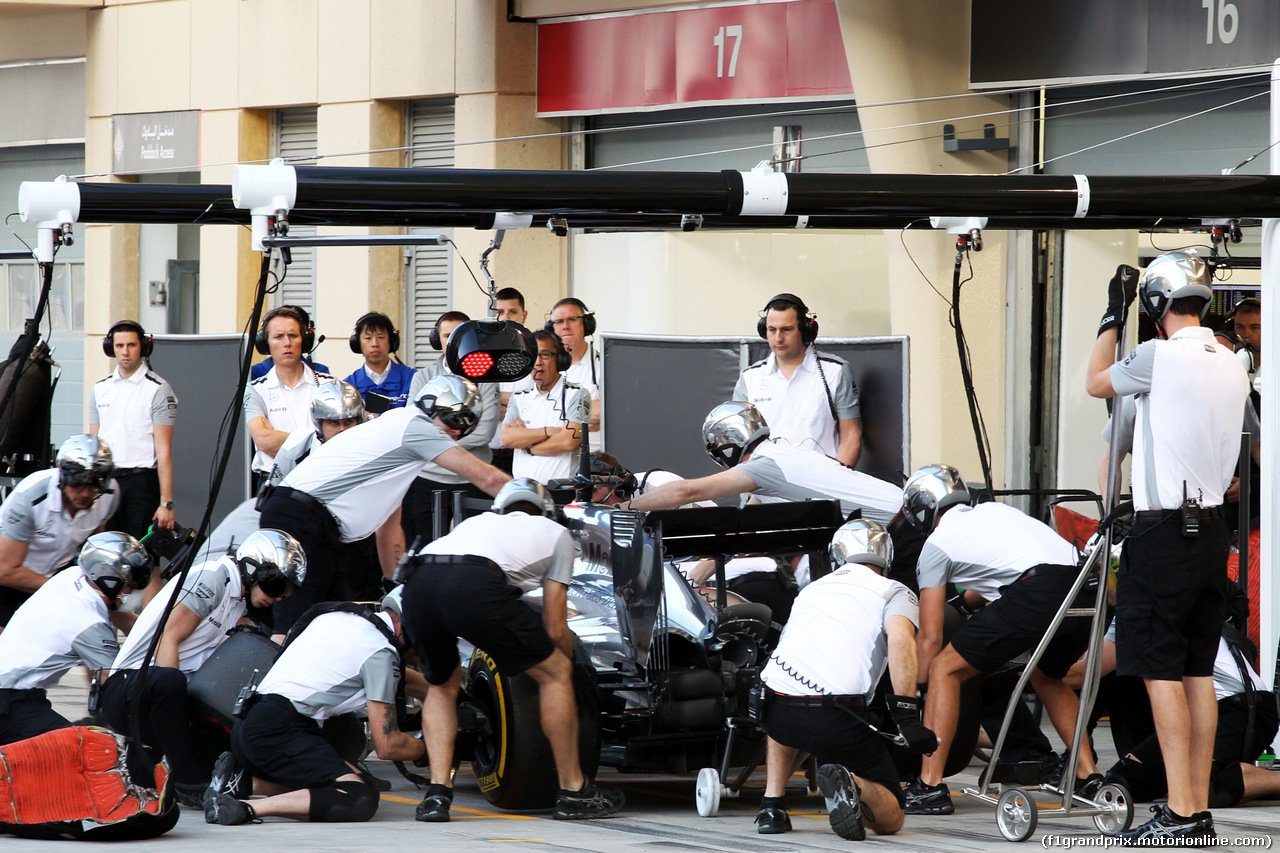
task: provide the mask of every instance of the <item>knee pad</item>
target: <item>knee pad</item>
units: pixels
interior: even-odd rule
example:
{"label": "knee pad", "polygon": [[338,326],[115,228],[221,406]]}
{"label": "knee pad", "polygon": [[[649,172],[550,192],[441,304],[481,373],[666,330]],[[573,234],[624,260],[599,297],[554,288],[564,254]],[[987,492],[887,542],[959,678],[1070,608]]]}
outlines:
{"label": "knee pad", "polygon": [[310,789],[311,800],[309,814],[310,822],[361,822],[370,820],[376,812],[379,802],[378,794],[372,787],[360,781],[340,780],[324,787]]}
{"label": "knee pad", "polygon": [[1240,764],[1233,762],[1211,778],[1208,804],[1210,808],[1224,808],[1233,806],[1239,803],[1243,797],[1245,788],[1242,771]]}

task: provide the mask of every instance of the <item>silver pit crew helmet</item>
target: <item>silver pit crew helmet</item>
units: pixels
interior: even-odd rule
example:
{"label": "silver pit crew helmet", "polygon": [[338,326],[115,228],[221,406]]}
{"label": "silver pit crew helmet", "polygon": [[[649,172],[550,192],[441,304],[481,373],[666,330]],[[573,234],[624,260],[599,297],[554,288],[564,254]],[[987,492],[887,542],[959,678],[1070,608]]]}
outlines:
{"label": "silver pit crew helmet", "polygon": [[904,486],[903,497],[904,515],[911,524],[926,535],[934,530],[943,512],[954,505],[968,505],[971,501],[969,490],[956,469],[950,466],[938,464],[926,466],[913,473]]}
{"label": "silver pit crew helmet", "polygon": [[78,564],[89,581],[108,597],[112,610],[116,606],[122,591],[127,586],[137,590],[145,588],[151,580],[152,562],[150,556],[139,542],[130,535],[119,532],[104,532],[90,536],[80,550]]}
{"label": "silver pit crew helmet", "polygon": [[59,487],[75,487],[94,486],[104,493],[110,493],[115,468],[111,449],[106,442],[92,434],[78,434],[70,437],[62,444],[57,454],[55,465],[59,470]]}
{"label": "silver pit crew helmet", "polygon": [[737,465],[745,454],[751,451],[759,443],[769,437],[769,429],[762,415],[751,403],[740,401],[728,401],[713,408],[705,418],[702,428],[702,438],[707,452],[719,467],[728,469]]}
{"label": "silver pit crew helmet", "polygon": [[505,514],[514,504],[527,503],[539,508],[545,517],[554,519],[556,512],[555,503],[546,487],[530,477],[522,477],[511,480],[504,484],[495,496],[492,511],[499,514]]}
{"label": "silver pit crew helmet", "polygon": [[888,571],[893,561],[893,544],[887,529],[879,522],[868,519],[854,519],[843,524],[834,534],[829,547],[829,553],[834,569],[852,563],[867,565],[876,569],[882,574]]}
{"label": "silver pit crew helmet", "polygon": [[380,610],[384,612],[390,612],[394,614],[397,619],[402,619],[403,611],[403,584],[394,588],[382,598],[380,605]]}
{"label": "silver pit crew helmet", "polygon": [[265,594],[274,598],[282,597],[291,593],[294,587],[302,584],[306,574],[306,557],[299,543],[289,534],[277,529],[263,528],[250,534],[238,548],[235,557],[246,591],[256,585]]}
{"label": "silver pit crew helmet", "polygon": [[352,419],[365,420],[365,406],[362,398],[353,385],[341,380],[333,380],[321,384],[314,390],[311,402],[311,415],[317,436],[322,438],[321,425],[323,421],[342,421]]}
{"label": "silver pit crew helmet", "polygon": [[452,374],[441,374],[432,378],[422,387],[412,401],[429,418],[439,417],[447,427],[460,430],[461,436],[469,435],[478,424],[480,402],[477,386],[468,379]]}
{"label": "silver pit crew helmet", "polygon": [[1161,325],[1173,301],[1185,297],[1197,297],[1205,300],[1199,316],[1201,320],[1209,313],[1212,298],[1211,273],[1205,262],[1195,254],[1184,252],[1170,252],[1159,256],[1148,265],[1139,283],[1139,299],[1145,312],[1157,325]]}

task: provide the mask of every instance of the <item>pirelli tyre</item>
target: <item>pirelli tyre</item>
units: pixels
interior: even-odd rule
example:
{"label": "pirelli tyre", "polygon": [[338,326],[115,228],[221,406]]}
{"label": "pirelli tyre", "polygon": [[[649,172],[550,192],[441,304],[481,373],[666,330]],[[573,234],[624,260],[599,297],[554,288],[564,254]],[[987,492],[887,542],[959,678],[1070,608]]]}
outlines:
{"label": "pirelli tyre", "polygon": [[[494,660],[481,650],[476,650],[468,665],[463,688],[485,715],[485,723],[473,739],[473,771],[481,791],[490,804],[506,810],[531,810],[551,808],[555,801],[558,779],[550,746],[541,730],[538,685],[528,673],[511,678],[500,672]],[[587,660],[575,640],[574,688],[578,711],[580,760],[585,778],[593,779],[598,766],[600,750],[597,721],[599,702],[594,670],[580,662]]]}

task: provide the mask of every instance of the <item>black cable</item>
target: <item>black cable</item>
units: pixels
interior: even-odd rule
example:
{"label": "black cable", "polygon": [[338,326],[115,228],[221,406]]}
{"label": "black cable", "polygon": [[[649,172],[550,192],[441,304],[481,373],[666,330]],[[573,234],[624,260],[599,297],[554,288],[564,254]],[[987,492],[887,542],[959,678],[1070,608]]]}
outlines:
{"label": "black cable", "polygon": [[[968,258],[969,242],[964,236],[957,239],[957,248],[953,276],[951,319],[955,332],[958,357],[984,480],[983,492],[989,497],[993,485],[989,458],[990,450],[985,428],[976,396],[970,362],[970,356],[961,321],[960,309],[961,268],[964,261]],[[970,275],[964,282],[972,279],[972,267],[970,262]]]}

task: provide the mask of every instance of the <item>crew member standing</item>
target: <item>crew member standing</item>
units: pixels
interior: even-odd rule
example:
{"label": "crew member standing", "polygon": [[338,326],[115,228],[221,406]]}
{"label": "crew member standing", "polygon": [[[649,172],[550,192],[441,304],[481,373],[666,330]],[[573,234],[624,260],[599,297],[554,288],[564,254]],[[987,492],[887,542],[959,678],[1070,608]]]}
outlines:
{"label": "crew member standing", "polygon": [[[348,342],[351,351],[364,356],[364,364],[344,380],[355,387],[365,401],[366,408],[376,413],[405,406],[410,396],[410,384],[414,378],[416,371],[391,357],[399,350],[400,334],[388,316],[378,312],[371,312],[359,317]],[[384,398],[372,406],[368,395],[372,393]]]}
{"label": "crew member standing", "polygon": [[593,336],[597,326],[594,312],[589,311],[582,301],[573,297],[566,297],[555,303],[544,329],[557,335],[570,355],[570,365],[560,371],[568,381],[586,390],[590,398],[589,438],[591,451],[603,450],[603,435],[601,431],[602,398],[600,388],[602,377],[600,355],[588,338]]}
{"label": "crew member standing", "polygon": [[592,417],[588,390],[569,381],[565,372],[570,356],[558,337],[544,330],[534,334],[538,350],[532,374],[533,385],[513,393],[502,429],[503,444],[515,449],[512,467],[514,477],[531,477],[541,483],[570,477],[577,472],[581,443],[581,428]]}
{"label": "crew member standing", "polygon": [[117,491],[115,514],[107,526],[141,539],[152,523],[161,528],[174,528],[172,440],[178,409],[178,400],[168,383],[151,370],[147,361],[153,350],[153,340],[137,322],[123,319],[111,326],[102,342],[104,354],[117,360],[117,366],[112,374],[94,385],[89,398],[89,434],[100,435],[112,449]]}
{"label": "crew member standing", "polygon": [[[1177,841],[1189,845],[1217,843],[1208,801],[1217,710],[1212,674],[1226,607],[1228,541],[1221,505],[1238,457],[1250,385],[1241,363],[1200,324],[1212,300],[1211,274],[1203,260],[1192,254],[1173,251],[1154,259],[1139,282],[1136,269],[1122,265],[1109,285],[1109,301],[1089,363],[1086,390],[1099,398],[1121,397],[1122,441],[1111,453],[1133,452],[1131,485],[1136,520],[1123,548],[1117,591],[1117,673],[1142,677],[1149,693],[1160,746],[1170,784],[1168,801],[1149,822],[1118,834],[1137,843]],[[1137,290],[1144,310],[1167,339],[1144,342],[1115,364],[1118,331]]]}
{"label": "crew member standing", "polygon": [[[527,325],[528,313],[523,295],[519,290],[513,287],[504,287],[495,293],[494,306],[494,319],[514,322],[523,326]],[[492,464],[505,472],[510,473],[513,459],[513,450],[504,446],[501,439],[501,428],[496,431],[490,441],[490,447],[493,452]],[[517,381],[499,383],[499,423],[505,420],[506,412],[511,395],[514,391],[529,384],[531,380],[526,377]]]}
{"label": "crew member standing", "polygon": [[20,605],[62,568],[70,564],[78,550],[91,535],[102,531],[114,508],[114,496],[111,491],[114,466],[108,445],[95,436],[84,434],[68,438],[59,449],[54,468],[32,474],[22,480],[0,506],[0,628],[4,627]]}
{"label": "crew member standing", "polygon": [[818,321],[799,297],[784,292],[768,301],[757,325],[758,335],[769,343],[771,354],[743,370],[734,391],[734,399],[753,403],[769,424],[773,438],[786,438],[798,445],[810,440],[823,452],[854,468],[860,455],[862,433],[858,390],[849,363],[833,355],[818,353],[813,344],[818,334]]}

